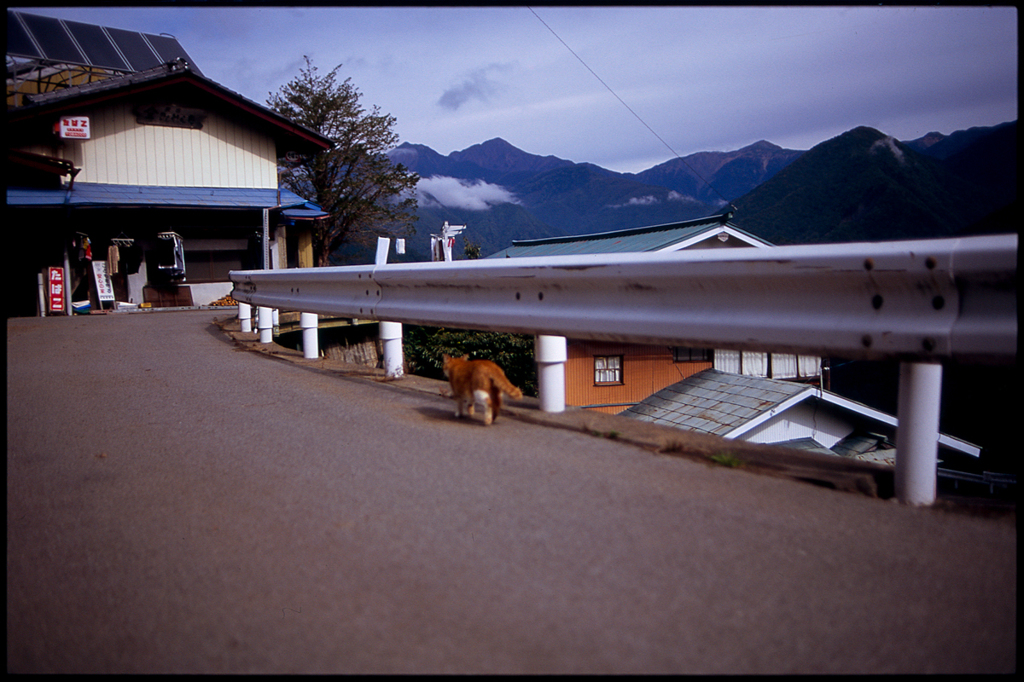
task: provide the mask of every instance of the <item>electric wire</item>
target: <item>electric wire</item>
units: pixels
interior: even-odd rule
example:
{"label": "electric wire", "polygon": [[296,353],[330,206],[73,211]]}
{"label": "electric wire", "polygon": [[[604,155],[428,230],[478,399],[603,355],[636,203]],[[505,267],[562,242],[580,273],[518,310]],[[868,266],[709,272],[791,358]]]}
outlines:
{"label": "electric wire", "polygon": [[735,206],[730,202],[707,180],[698,172],[681,156],[649,125],[570,47],[531,7],[527,7],[531,12],[580,63],[648,130],[677,158],[695,175],[710,188],[727,204],[735,211]]}

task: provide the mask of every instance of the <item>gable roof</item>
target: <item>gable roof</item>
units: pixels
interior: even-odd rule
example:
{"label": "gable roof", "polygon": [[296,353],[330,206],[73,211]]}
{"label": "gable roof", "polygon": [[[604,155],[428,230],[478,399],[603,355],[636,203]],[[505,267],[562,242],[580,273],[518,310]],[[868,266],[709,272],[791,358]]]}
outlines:
{"label": "gable roof", "polygon": [[199,102],[215,108],[228,108],[234,117],[247,120],[253,126],[265,129],[271,137],[291,150],[301,153],[315,153],[329,148],[332,144],[329,138],[293,122],[285,117],[230,90],[200,75],[184,59],[179,59],[142,71],[116,76],[93,82],[52,91],[24,96],[28,104],[7,110],[9,129],[39,124],[40,118],[74,111],[80,114],[82,108],[144,94],[148,97],[158,96],[177,99],[178,103]]}
{"label": "gable roof", "polygon": [[634,418],[724,437],[734,437],[734,432],[740,429],[748,430],[751,422],[778,412],[781,406],[789,404],[816,390],[807,385],[729,373],[709,368],[657,392],[637,405],[627,409],[622,415]]}
{"label": "gable roof", "polygon": [[[738,438],[794,406],[809,400],[821,401],[854,418],[859,418],[873,424],[879,432],[894,437],[897,421],[896,417],[814,386],[779,380],[733,374],[709,368],[659,391],[623,412],[622,416],[727,438]],[[945,434],[939,434],[939,445],[976,457],[980,455],[980,447]],[[833,447],[832,454],[848,454],[858,447],[848,437]]]}
{"label": "gable roof", "polygon": [[730,238],[736,238],[750,246],[769,247],[770,243],[744,231],[731,222],[732,211],[721,214],[703,217],[680,222],[599,233],[527,240],[513,240],[512,246],[492,254],[488,258],[543,256],[603,253],[673,251],[689,247],[696,243],[723,234]]}

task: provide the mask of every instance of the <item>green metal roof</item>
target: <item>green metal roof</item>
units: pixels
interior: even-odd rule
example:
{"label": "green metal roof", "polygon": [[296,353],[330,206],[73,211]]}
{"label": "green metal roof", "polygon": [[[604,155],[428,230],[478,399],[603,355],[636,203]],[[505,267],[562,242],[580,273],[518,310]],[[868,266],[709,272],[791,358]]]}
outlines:
{"label": "green metal roof", "polygon": [[606,232],[530,240],[514,240],[511,246],[487,257],[495,258],[629,252],[648,252],[661,251],[709,233],[716,234],[726,227],[754,243],[770,246],[768,242],[742,230],[729,221],[733,213],[728,212],[723,214],[704,217],[681,222]]}

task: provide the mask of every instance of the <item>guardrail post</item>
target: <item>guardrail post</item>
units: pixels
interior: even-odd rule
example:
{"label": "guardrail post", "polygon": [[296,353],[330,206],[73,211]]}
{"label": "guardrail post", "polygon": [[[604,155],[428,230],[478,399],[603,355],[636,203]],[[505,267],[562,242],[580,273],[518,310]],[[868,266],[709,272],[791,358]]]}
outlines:
{"label": "guardrail post", "polygon": [[244,333],[251,333],[252,329],[251,319],[252,311],[251,307],[248,303],[238,302],[238,318],[240,322],[241,330]]}
{"label": "guardrail post", "polygon": [[259,339],[260,343],[271,343],[273,339],[273,310],[268,307],[258,306],[258,316],[257,325],[259,332]]}
{"label": "guardrail post", "polygon": [[565,411],[565,363],[567,359],[567,351],[566,338],[561,336],[536,335],[535,340],[535,359],[537,363],[538,392],[541,410],[545,412],[557,413]]}
{"label": "guardrail post", "polygon": [[314,313],[301,312],[300,315],[300,326],[302,330],[302,342],[304,359],[316,359],[319,357],[318,336],[318,315]]}
{"label": "guardrail post", "polygon": [[397,378],[403,376],[403,364],[404,358],[402,344],[403,329],[401,323],[385,321],[379,321],[379,336],[382,342],[383,350],[383,364],[387,378]]}
{"label": "guardrail post", "polygon": [[918,505],[930,505],[936,500],[937,458],[941,398],[942,364],[905,362],[900,367],[898,398],[895,475],[895,493],[900,502]]}
{"label": "guardrail post", "polygon": [[[404,360],[402,344],[403,327],[401,323],[386,321],[379,321],[379,337],[382,343],[383,364],[387,378],[397,378],[403,376],[403,366]],[[390,238],[378,237],[375,264],[379,266],[386,265],[390,246]]]}

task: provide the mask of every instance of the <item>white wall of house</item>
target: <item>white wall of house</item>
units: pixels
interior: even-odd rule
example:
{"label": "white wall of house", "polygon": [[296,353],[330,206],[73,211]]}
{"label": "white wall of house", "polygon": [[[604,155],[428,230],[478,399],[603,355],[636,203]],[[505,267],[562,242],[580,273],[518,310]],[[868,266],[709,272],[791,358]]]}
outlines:
{"label": "white wall of house", "polygon": [[60,142],[55,139],[53,144],[26,146],[25,151],[67,159],[81,170],[75,182],[178,187],[223,187],[278,188],[276,146],[271,137],[235,123],[214,112],[208,112],[200,130],[137,123],[131,104],[124,102],[81,110],[81,115],[90,117],[91,139]]}
{"label": "white wall of house", "polygon": [[831,447],[855,430],[853,424],[813,399],[809,399],[791,407],[741,436],[741,440],[757,443],[771,444],[809,437],[827,448]]}

